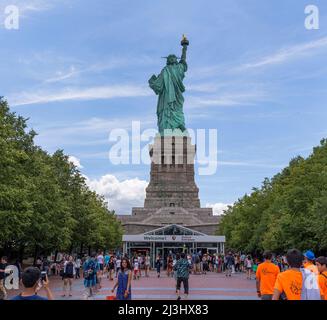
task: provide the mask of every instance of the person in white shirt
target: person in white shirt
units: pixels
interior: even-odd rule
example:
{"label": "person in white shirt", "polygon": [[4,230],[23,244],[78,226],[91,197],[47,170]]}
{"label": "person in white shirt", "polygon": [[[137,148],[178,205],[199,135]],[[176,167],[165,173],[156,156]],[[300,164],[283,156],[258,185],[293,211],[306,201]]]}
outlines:
{"label": "person in white shirt", "polygon": [[134,280],[138,279],[140,278],[139,273],[139,263],[137,258],[135,259],[134,260],[134,264],[133,262],[134,268]]}
{"label": "person in white shirt", "polygon": [[251,280],[252,270],[253,265],[253,261],[250,255],[248,255],[245,260],[245,264],[247,276],[247,279]]}
{"label": "person in white shirt", "polygon": [[79,279],[80,277],[81,260],[78,256],[77,259],[76,258],[74,265],[75,263],[75,279]]}
{"label": "person in white shirt", "polygon": [[149,253],[150,252],[147,252],[145,258],[145,276],[148,277],[149,277],[149,273],[150,269],[151,259]]}
{"label": "person in white shirt", "polygon": [[116,271],[116,279],[118,276],[118,274],[121,268],[121,261],[120,257],[117,257],[115,263],[116,269],[115,267]]}

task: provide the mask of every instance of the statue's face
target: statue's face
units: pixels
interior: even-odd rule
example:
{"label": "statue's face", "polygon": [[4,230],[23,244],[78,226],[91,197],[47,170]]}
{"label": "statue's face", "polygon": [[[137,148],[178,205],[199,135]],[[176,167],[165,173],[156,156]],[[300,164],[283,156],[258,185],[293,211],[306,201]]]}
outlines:
{"label": "statue's face", "polygon": [[174,55],[169,55],[167,58],[167,65],[170,65],[175,64],[179,61],[177,61],[177,57]]}

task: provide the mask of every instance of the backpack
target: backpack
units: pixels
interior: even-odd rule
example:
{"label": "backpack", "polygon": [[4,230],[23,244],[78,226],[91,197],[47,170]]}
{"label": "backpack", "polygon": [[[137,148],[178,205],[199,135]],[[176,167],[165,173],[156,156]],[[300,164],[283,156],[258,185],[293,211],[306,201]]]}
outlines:
{"label": "backpack", "polygon": [[70,276],[74,274],[74,264],[72,262],[68,262],[66,265],[65,272],[66,275],[70,275]]}
{"label": "backpack", "polygon": [[321,300],[321,298],[317,275],[309,270],[302,268],[301,267],[302,279],[303,279],[302,284],[301,296],[301,300]]}
{"label": "backpack", "polygon": [[85,279],[88,280],[94,275],[95,265],[93,261],[90,261],[86,269],[83,274]]}

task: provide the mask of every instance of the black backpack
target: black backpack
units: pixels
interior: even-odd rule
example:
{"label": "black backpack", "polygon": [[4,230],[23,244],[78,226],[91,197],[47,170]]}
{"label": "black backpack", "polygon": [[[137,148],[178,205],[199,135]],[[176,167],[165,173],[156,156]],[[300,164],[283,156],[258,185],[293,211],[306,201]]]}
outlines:
{"label": "black backpack", "polygon": [[66,267],[65,274],[68,275],[72,276],[74,273],[74,264],[72,262],[68,262],[66,265]]}

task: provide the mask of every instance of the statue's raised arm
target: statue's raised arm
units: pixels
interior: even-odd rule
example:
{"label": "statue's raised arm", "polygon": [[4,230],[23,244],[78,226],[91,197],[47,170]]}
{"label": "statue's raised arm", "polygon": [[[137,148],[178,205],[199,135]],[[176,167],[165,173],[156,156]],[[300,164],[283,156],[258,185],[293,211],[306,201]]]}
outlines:
{"label": "statue's raised arm", "polygon": [[185,35],[183,35],[183,37],[181,41],[181,44],[183,48],[182,51],[182,55],[180,61],[181,62],[186,64],[186,56],[187,48],[189,44],[189,40],[187,39]]}

